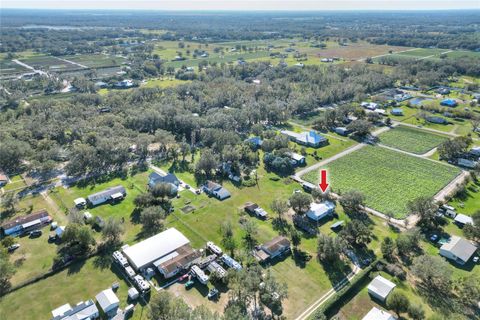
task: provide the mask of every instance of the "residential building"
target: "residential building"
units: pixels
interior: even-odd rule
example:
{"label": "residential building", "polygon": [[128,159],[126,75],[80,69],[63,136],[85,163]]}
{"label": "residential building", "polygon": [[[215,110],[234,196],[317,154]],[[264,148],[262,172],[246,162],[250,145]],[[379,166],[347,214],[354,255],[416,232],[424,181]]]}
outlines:
{"label": "residential building", "polygon": [[153,172],[149,175],[148,186],[150,189],[157,185],[158,184],[162,183],[169,184],[171,187],[171,195],[173,196],[177,194],[178,192],[178,188],[180,184],[180,180],[176,177],[176,175],[172,173],[168,173],[165,175],[161,175],[155,172]]}
{"label": "residential building", "polygon": [[170,228],[149,238],[123,249],[123,253],[133,268],[138,271],[142,271],[148,267],[152,266],[154,262],[161,259],[173,258],[180,254],[176,250],[190,244],[190,242],[184,235],[174,228]]}
{"label": "residential building", "polygon": [[130,88],[134,86],[134,84],[133,80],[127,79],[120,81],[115,83],[114,86],[116,88]]}
{"label": "residential building", "polygon": [[115,315],[116,314],[119,307],[119,300],[118,298],[111,288],[104,290],[98,294],[95,297],[101,309],[106,315],[110,317]]}
{"label": "residential building", "polygon": [[37,229],[49,224],[52,220],[47,211],[44,209],[24,216],[20,216],[6,222],[1,225],[1,229],[5,236],[18,236],[23,234],[34,229]]}
{"label": "residential building", "polygon": [[456,107],[458,104],[456,100],[452,99],[445,99],[440,102],[440,105],[450,107]]}
{"label": "residential building", "polygon": [[429,122],[439,124],[448,124],[448,123],[447,119],[437,116],[428,116],[425,118],[427,122]]}
{"label": "residential building", "polygon": [[325,217],[330,215],[334,213],[335,209],[335,205],[333,202],[329,201],[325,201],[321,203],[318,203],[314,202],[310,205],[310,209],[306,212],[307,217],[315,221],[318,221]]}
{"label": "residential building", "polygon": [[123,199],[126,195],[126,190],[123,186],[119,185],[117,186],[108,188],[108,189],[98,192],[88,196],[87,199],[88,203],[92,206],[94,206],[102,204],[106,202],[119,200]]}
{"label": "residential building", "polygon": [[164,277],[168,279],[174,276],[180,272],[188,269],[192,264],[195,261],[201,257],[201,252],[192,249],[189,244],[176,249],[176,255],[168,255],[163,258],[156,261],[153,264]]}
{"label": "residential building", "polygon": [[461,226],[462,228],[465,224],[469,224],[473,225],[474,224],[473,219],[469,216],[462,214],[457,214],[454,219],[455,223]]}
{"label": "residential building", "polygon": [[345,127],[337,127],[334,129],[334,133],[335,132],[340,135],[344,136],[348,136],[349,133],[350,135],[350,130],[349,130]]}
{"label": "residential building", "polygon": [[452,236],[449,241],[441,246],[439,254],[444,257],[448,259],[452,260],[461,265],[463,265],[468,262],[469,259],[473,256],[477,249],[477,247],[468,241],[464,239],[457,236]]}
{"label": "residential building", "polygon": [[304,165],[306,164],[306,160],[305,156],[301,155],[302,154],[295,153],[291,152],[293,153],[289,153],[290,158],[293,166],[299,166]]}
{"label": "residential building", "polygon": [[459,158],[457,161],[457,164],[460,166],[470,169],[475,169],[478,164],[478,162],[463,158]]}
{"label": "residential building", "polygon": [[203,187],[203,191],[207,194],[216,198],[220,200],[228,199],[231,195],[228,190],[223,187],[219,184],[209,180],[205,183]]}
{"label": "residential building", "polygon": [[403,110],[400,108],[394,108],[391,110],[391,114],[397,116],[402,116],[403,114]]}
{"label": "residential building", "polygon": [[371,307],[373,308],[361,319],[364,320],[395,320],[397,319],[388,312],[375,307]]}
{"label": "residential building", "polygon": [[99,318],[99,311],[93,300],[90,299],[84,302],[83,301],[79,302],[76,306],[72,307],[68,303],[57,308],[52,311],[53,318],[50,320],[91,320]]}
{"label": "residential building", "polygon": [[6,185],[9,181],[8,177],[5,173],[1,172],[0,173],[0,187],[2,187]]}
{"label": "residential building", "polygon": [[278,236],[273,239],[263,244],[256,250],[254,254],[256,259],[262,262],[269,259],[273,259],[281,255],[290,251],[290,241],[286,237],[282,236]]}
{"label": "residential building", "polygon": [[256,203],[252,203],[248,202],[250,203],[246,203],[244,208],[247,213],[254,215],[261,219],[266,219],[268,216],[268,214],[263,208],[259,207]]}
{"label": "residential building", "polygon": [[323,146],[328,144],[328,139],[324,137],[318,133],[314,130],[307,131],[299,133],[287,130],[282,130],[280,133],[287,136],[291,140],[299,144],[315,148]]}
{"label": "residential building", "polygon": [[372,102],[362,102],[361,104],[361,108],[362,107],[369,110],[374,110],[380,106],[376,103]]}
{"label": "residential building", "polygon": [[390,293],[396,286],[395,284],[390,281],[379,275],[378,275],[371,281],[367,288],[369,294],[382,302],[385,302],[387,297]]}

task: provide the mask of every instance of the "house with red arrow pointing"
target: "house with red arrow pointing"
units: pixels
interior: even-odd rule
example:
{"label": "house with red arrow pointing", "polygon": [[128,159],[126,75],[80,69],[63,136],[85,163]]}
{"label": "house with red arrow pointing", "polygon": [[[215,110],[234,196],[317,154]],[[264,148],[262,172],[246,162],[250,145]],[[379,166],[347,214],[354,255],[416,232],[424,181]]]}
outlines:
{"label": "house with red arrow pointing", "polygon": [[325,217],[326,217],[333,214],[335,210],[335,204],[330,201],[326,201],[321,203],[317,203],[313,202],[310,206],[310,209],[306,212],[307,217],[317,222]]}

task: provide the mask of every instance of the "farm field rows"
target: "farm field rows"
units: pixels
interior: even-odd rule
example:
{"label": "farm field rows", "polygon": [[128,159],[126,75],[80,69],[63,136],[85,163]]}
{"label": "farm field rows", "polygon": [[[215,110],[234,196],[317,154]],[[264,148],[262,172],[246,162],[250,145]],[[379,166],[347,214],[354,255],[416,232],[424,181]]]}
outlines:
{"label": "farm field rows", "polygon": [[382,144],[405,151],[417,154],[423,154],[434,148],[444,141],[448,139],[448,137],[413,128],[399,125],[381,134],[379,137]]}
{"label": "farm field rows", "polygon": [[62,56],[61,58],[81,64],[91,68],[98,68],[113,67],[118,66],[125,62],[125,58],[117,56],[100,54],[92,54],[90,55],[84,54],[80,55],[68,56]]}
{"label": "farm field rows", "polygon": [[[361,149],[334,161],[325,167],[329,170],[330,182],[333,191],[340,194],[351,190],[359,190],[365,194],[367,206],[381,212],[392,212],[396,218],[406,217],[407,211],[406,202],[421,196],[433,196],[444,187],[460,173],[459,169],[454,167],[379,147],[367,146]],[[301,177],[305,180],[314,183],[318,182],[318,171],[312,171]]]}

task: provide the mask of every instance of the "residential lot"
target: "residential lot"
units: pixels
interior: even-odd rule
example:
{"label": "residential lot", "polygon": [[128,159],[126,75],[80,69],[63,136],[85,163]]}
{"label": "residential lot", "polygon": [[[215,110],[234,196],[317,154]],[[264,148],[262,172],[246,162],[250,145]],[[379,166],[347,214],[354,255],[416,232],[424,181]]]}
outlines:
{"label": "residential lot", "polygon": [[[398,218],[404,217],[407,213],[406,205],[409,199],[413,199],[423,196],[433,196],[444,187],[460,173],[460,169],[450,166],[379,147],[367,146],[328,164],[326,168],[330,175],[330,183],[334,192],[341,193],[351,190],[360,190],[365,194],[367,205],[373,209],[383,212],[391,212]],[[302,177],[313,184],[318,182],[318,172],[313,171]]]}
{"label": "residential lot", "polygon": [[383,133],[379,136],[381,143],[388,146],[405,151],[417,154],[423,154],[438,146],[439,144],[448,139],[449,137],[420,130],[413,128],[399,125]]}

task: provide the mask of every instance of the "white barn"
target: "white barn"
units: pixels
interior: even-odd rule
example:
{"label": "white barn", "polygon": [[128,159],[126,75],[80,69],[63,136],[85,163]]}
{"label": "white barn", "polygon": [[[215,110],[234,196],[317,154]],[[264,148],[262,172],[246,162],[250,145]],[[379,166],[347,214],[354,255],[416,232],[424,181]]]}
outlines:
{"label": "white barn", "polygon": [[190,241],[180,232],[174,228],[170,228],[156,235],[142,241],[136,244],[123,249],[123,252],[127,258],[131,266],[136,270],[142,270],[147,267],[152,265],[152,263],[169,255],[172,258],[178,255],[177,250],[185,245],[189,245]]}
{"label": "white barn", "polygon": [[367,288],[368,289],[368,293],[372,296],[383,302],[385,302],[387,297],[390,293],[396,286],[393,282],[390,281],[379,275],[378,275],[371,281]]}

